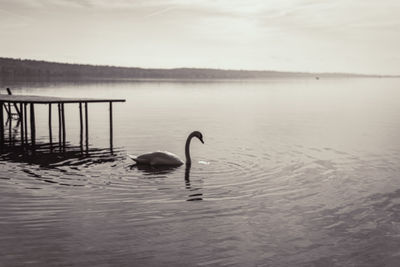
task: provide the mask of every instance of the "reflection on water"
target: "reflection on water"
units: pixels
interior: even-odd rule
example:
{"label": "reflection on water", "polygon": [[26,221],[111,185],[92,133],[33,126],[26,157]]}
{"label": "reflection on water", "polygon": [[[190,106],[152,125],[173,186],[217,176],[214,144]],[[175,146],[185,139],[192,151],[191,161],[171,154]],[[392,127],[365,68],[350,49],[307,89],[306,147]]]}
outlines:
{"label": "reflection on water", "polygon": [[[400,144],[398,137],[400,132],[399,80],[393,79],[344,80],[195,83],[137,83],[53,85],[41,88],[20,87],[13,90],[15,94],[20,93],[67,96],[127,97],[126,104],[116,105],[114,121],[116,151],[112,152],[101,147],[108,147],[107,109],[100,105],[90,107],[90,153],[83,153],[79,145],[79,121],[76,107],[66,105],[67,145],[65,152],[49,148],[47,132],[46,110],[37,106],[38,146],[34,153],[22,153],[18,143],[18,128],[13,132],[14,148],[7,144],[0,157],[0,252],[1,264],[5,266],[109,265],[122,266],[138,265],[263,266],[395,266],[399,263],[400,225]],[[208,140],[204,146],[194,143],[191,148],[192,166],[165,169],[136,166],[126,155],[166,149],[182,157],[187,133],[199,128]]]}
{"label": "reflection on water", "polygon": [[[130,167],[131,170],[135,168],[138,170],[142,171],[144,176],[150,177],[153,178],[164,178],[168,179],[168,176],[175,172],[180,167],[160,166],[142,165],[132,164]],[[198,188],[194,187],[192,188],[190,180],[190,175],[191,165],[187,165],[183,168],[185,168],[185,172],[184,179],[185,187],[189,192],[188,198],[187,201],[198,201],[202,200],[201,196],[204,195],[198,191],[202,188]]]}
{"label": "reflection on water", "polygon": [[202,198],[203,194],[197,191],[201,188],[192,188],[190,181],[190,173],[191,165],[187,165],[185,168],[185,183],[186,189],[187,189],[192,193],[188,195],[188,197],[187,201],[199,201],[203,200]]}
{"label": "reflection on water", "polygon": [[1,153],[0,158],[5,161],[18,162],[23,163],[36,164],[42,167],[51,168],[58,166],[67,166],[80,165],[89,161],[93,164],[119,160],[122,156],[117,156],[121,152],[118,150],[111,152],[109,148],[105,149],[92,148],[89,150],[84,150],[80,147],[68,145],[61,147],[48,143],[43,143],[35,144],[34,150],[31,146],[11,145],[6,143],[1,149]]}

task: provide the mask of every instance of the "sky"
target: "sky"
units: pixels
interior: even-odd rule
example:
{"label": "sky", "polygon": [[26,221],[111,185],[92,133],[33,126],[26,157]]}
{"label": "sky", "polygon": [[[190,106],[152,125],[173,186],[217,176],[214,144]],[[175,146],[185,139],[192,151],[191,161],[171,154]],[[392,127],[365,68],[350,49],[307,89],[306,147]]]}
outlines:
{"label": "sky", "polygon": [[241,0],[37,0],[0,0],[0,57],[46,60],[60,62],[152,68],[172,68],[183,67],[317,72],[344,72],[374,74],[400,74],[400,0]]}

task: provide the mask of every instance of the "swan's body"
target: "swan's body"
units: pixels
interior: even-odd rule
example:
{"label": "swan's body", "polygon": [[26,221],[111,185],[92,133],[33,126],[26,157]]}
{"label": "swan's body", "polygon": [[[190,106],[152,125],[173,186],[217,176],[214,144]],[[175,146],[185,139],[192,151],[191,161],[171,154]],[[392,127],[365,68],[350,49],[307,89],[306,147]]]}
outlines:
{"label": "swan's body", "polygon": [[[152,152],[144,154],[139,156],[127,155],[138,164],[144,165],[159,166],[180,166],[185,163],[176,155],[172,153],[165,151],[160,151],[156,152]],[[202,134],[197,131],[193,131],[188,137],[186,141],[185,150],[186,161],[186,165],[191,165],[190,149],[190,144],[192,137],[196,137],[203,143],[204,143]]]}
{"label": "swan's body", "polygon": [[158,151],[156,152],[151,152],[143,154],[137,157],[131,155],[127,155],[138,164],[141,164],[155,166],[159,165],[168,166],[179,166],[185,163],[176,155],[172,153],[165,151]]}

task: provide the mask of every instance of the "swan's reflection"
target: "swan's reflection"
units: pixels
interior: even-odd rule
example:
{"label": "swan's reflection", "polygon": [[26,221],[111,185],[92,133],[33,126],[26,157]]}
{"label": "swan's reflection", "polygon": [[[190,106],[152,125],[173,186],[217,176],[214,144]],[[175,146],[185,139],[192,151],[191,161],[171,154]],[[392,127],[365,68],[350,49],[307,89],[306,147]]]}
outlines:
{"label": "swan's reflection", "polygon": [[177,168],[178,167],[162,166],[158,166],[156,167],[148,165],[142,164],[134,164],[130,166],[131,169],[136,168],[141,171],[146,175],[152,175],[157,174],[155,175],[164,174],[168,174],[176,170]]}
{"label": "swan's reflection", "polygon": [[[199,189],[197,188],[192,188],[190,180],[190,175],[191,165],[186,165],[185,172],[185,187],[190,191],[194,191]],[[187,201],[199,201],[203,200],[202,198],[203,194],[201,193],[194,193],[196,194],[192,194],[188,195],[188,197]]]}
{"label": "swan's reflection", "polygon": [[186,165],[185,172],[185,183],[186,189],[190,189],[189,190],[191,189],[190,178],[190,171],[191,167],[190,165]]}
{"label": "swan's reflection", "polygon": [[[130,166],[131,169],[136,168],[144,173],[144,175],[150,175],[154,177],[156,177],[153,175],[163,175],[163,177],[166,175],[171,173],[175,171],[179,167],[161,166],[152,166],[144,164],[134,164]],[[192,187],[190,179],[190,175],[191,165],[186,165],[185,168],[185,174],[184,178],[185,184],[185,188],[191,192],[195,192],[201,188],[196,188]],[[199,201],[203,200],[202,196],[204,195],[201,193],[193,193],[188,195],[188,197],[187,201]]]}

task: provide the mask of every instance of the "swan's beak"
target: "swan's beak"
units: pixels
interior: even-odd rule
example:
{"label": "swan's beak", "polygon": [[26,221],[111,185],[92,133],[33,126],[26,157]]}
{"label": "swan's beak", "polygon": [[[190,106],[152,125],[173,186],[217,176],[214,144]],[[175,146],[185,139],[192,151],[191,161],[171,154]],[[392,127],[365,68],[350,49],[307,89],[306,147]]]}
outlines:
{"label": "swan's beak", "polygon": [[199,138],[202,143],[204,144],[204,142],[202,138]]}

